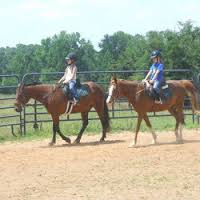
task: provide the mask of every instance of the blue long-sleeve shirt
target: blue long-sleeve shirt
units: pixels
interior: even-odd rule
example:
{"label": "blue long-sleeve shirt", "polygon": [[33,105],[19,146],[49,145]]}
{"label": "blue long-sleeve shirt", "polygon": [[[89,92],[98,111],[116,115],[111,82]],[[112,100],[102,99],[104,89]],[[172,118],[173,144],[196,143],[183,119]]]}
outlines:
{"label": "blue long-sleeve shirt", "polygon": [[[153,63],[151,67],[150,68],[151,72],[152,71],[150,78],[152,81],[152,79],[160,81],[162,81],[164,77],[164,64],[160,63]],[[159,72],[156,78],[154,78],[155,74],[158,69],[159,71]]]}

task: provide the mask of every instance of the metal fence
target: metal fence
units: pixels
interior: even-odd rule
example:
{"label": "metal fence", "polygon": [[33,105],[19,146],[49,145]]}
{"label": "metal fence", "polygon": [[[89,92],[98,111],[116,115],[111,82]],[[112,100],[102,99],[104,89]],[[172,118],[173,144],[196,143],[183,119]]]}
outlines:
{"label": "metal fence", "polygon": [[[42,123],[48,122],[52,121],[49,115],[44,108],[40,103],[34,100],[29,103],[23,110],[20,114],[15,114],[13,105],[0,108],[0,112],[3,109],[13,109],[13,114],[7,115],[0,113],[0,121],[2,118],[9,120],[15,117],[18,121],[14,123],[9,122],[2,124],[1,122],[0,127],[10,126],[13,134],[14,134],[14,126],[20,126],[20,133],[26,134],[27,130],[27,125],[32,123],[34,130],[40,127]],[[108,90],[109,81],[112,73],[121,78],[135,80],[140,80],[144,77],[147,72],[146,70],[131,70],[129,71],[98,71],[78,72],[78,76],[81,82],[89,81],[93,81],[103,86],[106,91]],[[119,119],[136,118],[137,116],[130,105],[128,103],[126,99],[118,99],[109,109],[111,119]],[[28,73],[24,75],[21,82],[26,83],[30,83],[37,82],[54,84],[63,74],[63,72],[54,72],[50,73]],[[177,70],[166,70],[165,75],[166,79],[188,79],[189,76],[192,81],[194,76],[193,71],[186,69],[181,69]],[[14,86],[1,86],[5,91],[7,87],[8,88],[12,87],[16,89],[16,86],[19,82],[19,77],[16,75],[1,75],[0,77],[8,77],[6,78],[15,77],[18,83]],[[61,121],[77,121],[82,119],[79,117],[71,117],[71,115],[66,117],[61,118]],[[149,113],[149,117],[156,117],[171,116],[165,112],[160,113]],[[185,110],[190,110],[191,107],[188,98],[186,98],[184,106]],[[195,117],[192,112],[187,112],[186,116],[187,115],[191,115],[194,123]],[[99,118],[96,116],[92,115],[92,117],[89,116],[89,120],[95,120]],[[1,100],[6,101],[15,98],[4,98],[6,97],[0,99]],[[95,111],[91,109],[90,113],[94,113]],[[197,121],[199,122],[199,117]]]}
{"label": "metal fence", "polygon": [[[25,124],[23,119],[22,112],[18,113],[14,112],[14,104],[15,96],[13,95],[5,95],[8,93],[15,93],[18,83],[19,85],[19,80],[20,80],[18,75],[0,75],[0,78],[3,85],[0,86],[0,128],[6,127],[10,127],[11,128],[11,132],[14,136],[15,135],[14,131],[14,127],[18,126],[21,134],[22,134],[23,130],[22,131],[24,124]],[[11,79],[13,84],[14,81],[14,85],[10,85]]]}

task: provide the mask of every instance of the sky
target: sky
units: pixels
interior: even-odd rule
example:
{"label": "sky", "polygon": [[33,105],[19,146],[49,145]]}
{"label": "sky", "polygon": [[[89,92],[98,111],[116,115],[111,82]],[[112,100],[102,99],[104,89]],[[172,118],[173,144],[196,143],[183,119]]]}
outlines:
{"label": "sky", "polygon": [[98,48],[98,44],[103,38],[105,34],[111,35],[115,32],[120,31],[134,35],[139,34],[145,35],[149,31],[156,30],[154,31],[174,30],[178,30],[178,21],[185,22],[190,19],[195,26],[200,26],[200,0],[116,0],[0,0],[0,47],[13,47],[20,43],[23,44],[40,44],[41,40],[59,33],[64,30],[68,33],[79,32],[81,37],[91,41],[95,48]]}

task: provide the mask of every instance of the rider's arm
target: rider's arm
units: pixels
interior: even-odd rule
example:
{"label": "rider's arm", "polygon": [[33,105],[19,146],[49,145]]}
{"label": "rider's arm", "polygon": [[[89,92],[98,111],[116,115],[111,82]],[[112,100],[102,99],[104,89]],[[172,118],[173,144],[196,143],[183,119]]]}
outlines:
{"label": "rider's arm", "polygon": [[63,82],[65,79],[65,75],[63,75],[63,77],[57,82],[59,83]]}
{"label": "rider's arm", "polygon": [[152,81],[155,81],[159,73],[164,70],[164,65],[162,64],[160,64],[157,69],[152,79]]}
{"label": "rider's arm", "polygon": [[64,76],[63,74],[62,78],[57,82],[60,83],[64,81],[67,74],[67,71],[65,71]]}
{"label": "rider's arm", "polygon": [[144,80],[146,81],[148,79],[152,72],[152,70],[149,70],[149,71]]}
{"label": "rider's arm", "polygon": [[161,70],[156,70],[156,71],[152,79],[152,81],[155,81],[160,71]]}
{"label": "rider's arm", "polygon": [[65,78],[64,74],[63,77],[57,82],[60,83],[65,79]]}

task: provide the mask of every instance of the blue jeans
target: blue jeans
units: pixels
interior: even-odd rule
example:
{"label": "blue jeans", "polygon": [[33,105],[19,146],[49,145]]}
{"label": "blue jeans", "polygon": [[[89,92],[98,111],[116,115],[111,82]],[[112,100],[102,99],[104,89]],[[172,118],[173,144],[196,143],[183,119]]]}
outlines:
{"label": "blue jeans", "polygon": [[155,90],[157,94],[160,94],[161,85],[162,81],[155,80],[153,86],[154,91]]}
{"label": "blue jeans", "polygon": [[75,84],[76,86],[76,81],[75,80],[71,80],[70,82],[69,80],[69,88],[72,94],[73,98],[75,98],[77,100],[78,99],[77,90]]}

